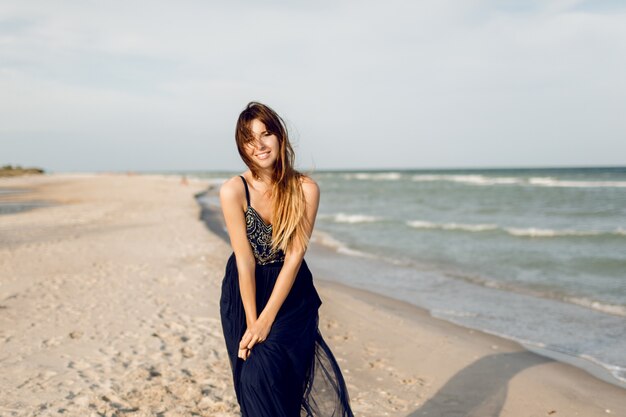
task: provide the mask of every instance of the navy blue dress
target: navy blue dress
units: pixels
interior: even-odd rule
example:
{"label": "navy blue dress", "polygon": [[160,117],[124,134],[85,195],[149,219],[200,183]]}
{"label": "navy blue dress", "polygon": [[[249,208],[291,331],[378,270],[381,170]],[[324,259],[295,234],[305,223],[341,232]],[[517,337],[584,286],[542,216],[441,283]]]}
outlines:
{"label": "navy blue dress", "polygon": [[[313,283],[313,277],[304,259],[292,287],[277,315],[266,340],[255,345],[246,361],[237,356],[240,342],[246,329],[246,317],[240,293],[236,261],[234,251],[227,262],[220,300],[220,310],[222,326],[232,371],[236,395],[243,417],[353,417],[349,402],[348,392],[340,369],[330,349],[323,339],[318,327],[318,310],[322,303]],[[248,237],[256,262],[255,272],[257,312],[264,310],[284,261],[284,253],[281,249],[271,251],[272,225],[268,225],[250,204],[249,190],[245,178],[241,176],[245,186],[247,205],[245,216]]]}

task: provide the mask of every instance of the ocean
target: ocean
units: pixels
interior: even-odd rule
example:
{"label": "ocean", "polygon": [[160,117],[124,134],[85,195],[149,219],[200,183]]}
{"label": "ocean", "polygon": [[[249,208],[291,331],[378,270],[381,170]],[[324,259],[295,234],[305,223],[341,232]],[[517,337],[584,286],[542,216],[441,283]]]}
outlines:
{"label": "ocean", "polygon": [[[406,301],[427,309],[435,317],[518,341],[531,350],[580,366],[599,377],[626,387],[626,167],[594,168],[347,171],[318,171],[310,173],[322,190],[313,243],[307,253],[307,261],[318,276]],[[217,185],[236,173],[190,172],[186,175],[212,180]],[[215,193],[207,193],[199,202],[215,211],[219,201]]]}

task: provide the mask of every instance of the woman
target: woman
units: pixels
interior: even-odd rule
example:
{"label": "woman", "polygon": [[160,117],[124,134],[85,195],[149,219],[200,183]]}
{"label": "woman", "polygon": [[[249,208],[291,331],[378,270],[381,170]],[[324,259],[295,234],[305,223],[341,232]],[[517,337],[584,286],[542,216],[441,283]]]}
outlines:
{"label": "woman", "polygon": [[236,142],[239,153],[249,170],[226,181],[220,189],[220,200],[233,251],[227,262],[220,302],[221,319],[232,371],[237,399],[244,417],[352,417],[348,394],[339,366],[318,330],[318,310],[322,302],[313,284],[313,279],[304,257],[314,225],[319,203],[319,188],[313,180],[293,168],[294,155],[284,122],[270,107],[257,102],[250,102],[240,115],[236,127]]}

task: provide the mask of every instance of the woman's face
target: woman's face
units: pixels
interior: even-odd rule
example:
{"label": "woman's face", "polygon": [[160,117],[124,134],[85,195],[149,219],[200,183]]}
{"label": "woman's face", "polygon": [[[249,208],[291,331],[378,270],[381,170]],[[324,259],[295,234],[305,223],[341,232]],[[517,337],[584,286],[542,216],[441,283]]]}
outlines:
{"label": "woman's face", "polygon": [[249,143],[245,145],[245,150],[248,155],[261,169],[273,167],[278,156],[279,148],[278,138],[275,134],[267,131],[264,123],[258,119],[253,119],[250,124],[250,130],[255,139]]}

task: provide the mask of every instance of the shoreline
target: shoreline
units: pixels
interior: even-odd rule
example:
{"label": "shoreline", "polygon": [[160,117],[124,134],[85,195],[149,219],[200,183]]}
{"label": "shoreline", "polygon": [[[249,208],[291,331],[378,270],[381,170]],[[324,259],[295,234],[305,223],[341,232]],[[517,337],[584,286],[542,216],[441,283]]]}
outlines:
{"label": "shoreline", "polygon": [[[387,309],[395,310],[392,304],[403,305],[406,310],[418,315],[422,314],[427,316],[431,319],[454,325],[461,329],[473,331],[485,336],[493,337],[510,342],[521,348],[552,360],[573,366],[586,372],[592,376],[619,388],[626,389],[626,382],[619,379],[608,369],[611,365],[604,364],[591,357],[587,358],[541,346],[541,344],[517,339],[511,336],[495,333],[483,328],[474,327],[445,317],[439,317],[433,314],[429,309],[406,300],[372,290],[339,282],[331,276],[322,275],[318,274],[318,278],[327,283],[349,292],[353,291],[370,294],[367,298],[378,297],[385,301],[379,304],[385,305]],[[313,243],[314,250],[327,252],[332,250]]]}
{"label": "shoreline", "polygon": [[[614,376],[608,368],[611,364],[603,364],[592,358],[587,358],[543,347],[538,343],[531,343],[484,329],[469,326],[446,318],[434,316],[428,308],[382,293],[340,282],[332,276],[321,276],[318,271],[315,278],[324,285],[329,285],[342,291],[357,294],[365,293],[370,294],[366,297],[372,301],[377,297],[381,298],[376,304],[385,305],[387,309],[393,309],[393,304],[405,305],[404,312],[413,309],[414,314],[420,315],[424,314],[433,319],[452,324],[462,329],[471,330],[485,335],[514,343],[521,348],[550,359],[570,365],[583,370],[596,378],[626,390],[626,381],[621,381]],[[223,218],[219,207],[213,204],[208,207],[198,199],[209,196],[215,188],[212,183],[210,188],[196,195],[196,199],[202,211],[202,217],[208,230],[219,235],[226,244],[230,245],[228,236],[224,229]],[[311,253],[325,253],[320,257],[328,261],[328,255],[343,257],[348,262],[358,262],[358,258],[340,254],[321,243],[312,241],[306,258],[311,257]],[[564,302],[556,299],[554,301]]]}
{"label": "shoreline", "polygon": [[480,337],[492,338],[495,344],[503,345],[507,343],[511,343],[510,347],[528,351],[541,357],[548,361],[555,361],[583,371],[596,379],[626,390],[626,384],[612,377],[603,366],[579,357],[540,347],[480,329],[473,328],[441,318],[432,315],[428,309],[411,303],[365,289],[357,288],[338,282],[326,277],[322,278],[317,277],[316,282],[321,283],[321,287],[326,287],[350,294],[354,298],[367,302],[385,310],[401,316],[418,324],[425,320],[433,320],[457,327],[457,331],[467,331]]}
{"label": "shoreline", "polygon": [[[37,415],[54,415],[60,406],[70,415],[81,415],[87,410],[119,410],[120,403],[129,410],[125,415],[138,416],[147,410],[175,410],[186,394],[188,407],[165,415],[188,415],[192,409],[201,415],[234,416],[232,383],[221,335],[217,302],[224,264],[231,247],[201,221],[201,210],[194,196],[206,189],[207,181],[192,179],[188,187],[181,187],[177,177],[106,175],[79,178],[53,174],[44,181],[22,181],[39,187],[33,193],[50,199],[59,205],[0,217],[0,227],[9,239],[0,248],[0,263],[11,278],[0,287],[2,303],[1,351],[14,358],[3,362],[0,380],[2,410],[21,416],[20,410],[41,406],[36,398],[41,397],[48,407]],[[324,305],[320,308],[320,328],[343,369],[356,416],[457,415],[495,416],[560,415],[626,415],[624,389],[600,380],[575,367],[530,352],[515,342],[433,317],[425,309],[378,294],[333,282],[315,272],[315,264],[310,264]],[[29,326],[38,317],[42,320],[32,331]],[[36,261],[31,267],[23,262],[34,257]],[[205,389],[196,389],[205,380]],[[51,304],[57,310],[45,311]]]}

